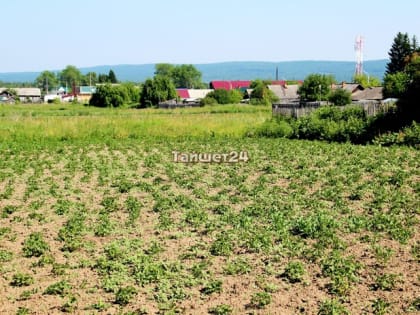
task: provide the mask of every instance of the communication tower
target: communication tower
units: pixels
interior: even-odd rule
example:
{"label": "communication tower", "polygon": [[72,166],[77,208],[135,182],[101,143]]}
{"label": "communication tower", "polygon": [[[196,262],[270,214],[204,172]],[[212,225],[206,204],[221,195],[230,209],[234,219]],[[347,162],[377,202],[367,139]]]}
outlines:
{"label": "communication tower", "polygon": [[354,47],[356,55],[356,63],[355,74],[358,75],[362,75],[363,73],[363,56],[364,42],[364,38],[360,35],[359,34],[356,38]]}

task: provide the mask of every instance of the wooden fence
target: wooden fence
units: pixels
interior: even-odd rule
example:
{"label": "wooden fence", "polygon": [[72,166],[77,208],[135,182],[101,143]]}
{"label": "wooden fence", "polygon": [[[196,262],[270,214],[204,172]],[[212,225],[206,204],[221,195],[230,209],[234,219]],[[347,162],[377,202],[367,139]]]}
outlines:
{"label": "wooden fence", "polygon": [[[272,115],[280,115],[291,116],[297,118],[308,115],[313,111],[323,106],[327,106],[331,105],[327,102],[312,102],[302,103],[297,102],[293,103],[288,103],[272,104]],[[390,110],[388,109],[394,105],[389,103],[375,102],[356,102],[349,105],[338,107],[344,109],[350,106],[358,106],[362,107],[368,116],[374,116],[382,112]]]}

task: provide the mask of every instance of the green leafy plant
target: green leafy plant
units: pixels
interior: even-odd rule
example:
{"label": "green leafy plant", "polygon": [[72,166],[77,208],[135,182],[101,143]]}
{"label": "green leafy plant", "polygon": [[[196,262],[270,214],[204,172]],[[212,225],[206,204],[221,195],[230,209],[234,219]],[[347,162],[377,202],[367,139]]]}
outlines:
{"label": "green leafy plant", "polygon": [[202,293],[206,295],[209,295],[213,293],[218,293],[222,292],[222,286],[223,282],[220,280],[213,280],[209,282],[199,291]]}
{"label": "green leafy plant", "polygon": [[218,315],[225,315],[232,314],[233,310],[233,307],[229,305],[225,304],[222,304],[209,308],[209,314]]}
{"label": "green leafy plant", "polygon": [[252,307],[259,308],[257,309],[262,309],[264,308],[272,302],[272,298],[270,293],[264,291],[262,292],[258,292],[253,294],[251,298],[250,305]]}
{"label": "green leafy plant", "polygon": [[13,286],[17,287],[28,286],[34,283],[34,279],[31,275],[24,273],[16,273],[18,274],[14,274],[11,282],[10,285]]}
{"label": "green leafy plant", "polygon": [[68,294],[72,288],[72,287],[69,282],[65,281],[67,280],[62,280],[53,284],[52,284],[46,288],[43,294],[48,295],[55,295],[64,296]]}
{"label": "green leafy plant", "polygon": [[349,315],[350,313],[341,303],[340,301],[336,299],[331,299],[333,300],[326,300],[322,302],[318,311],[317,315]]}
{"label": "green leafy plant", "polygon": [[42,234],[39,232],[35,232],[30,234],[28,238],[24,241],[22,250],[25,257],[34,257],[32,256],[38,257],[47,252],[50,248],[48,244],[44,239]]}
{"label": "green leafy plant", "polygon": [[121,305],[127,305],[130,301],[136,295],[137,291],[134,287],[130,286],[126,287],[120,287],[116,293],[115,299],[115,303]]}
{"label": "green leafy plant", "polygon": [[288,263],[282,275],[282,277],[286,278],[290,283],[302,282],[306,273],[306,271],[303,263],[298,261],[293,261]]}

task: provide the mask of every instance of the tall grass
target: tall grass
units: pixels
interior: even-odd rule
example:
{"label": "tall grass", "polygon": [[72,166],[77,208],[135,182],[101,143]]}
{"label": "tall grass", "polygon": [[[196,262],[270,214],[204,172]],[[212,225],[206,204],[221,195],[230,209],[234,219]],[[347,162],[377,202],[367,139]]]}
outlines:
{"label": "tall grass", "polygon": [[17,106],[0,106],[0,141],[6,141],[81,140],[123,139],[128,138],[132,139],[153,137],[164,138],[184,137],[191,138],[224,137],[241,137],[250,126],[259,125],[271,115],[270,108],[257,107],[245,105],[211,106],[209,107],[167,110],[161,109],[148,109],[144,110],[132,109],[100,109],[75,105],[32,105],[28,106],[21,105]]}

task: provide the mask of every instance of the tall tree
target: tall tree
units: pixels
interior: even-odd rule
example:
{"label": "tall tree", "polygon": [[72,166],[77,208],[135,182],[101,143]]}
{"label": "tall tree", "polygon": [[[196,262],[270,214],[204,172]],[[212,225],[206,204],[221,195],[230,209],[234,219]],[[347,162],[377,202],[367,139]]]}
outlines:
{"label": "tall tree", "polygon": [[172,75],[172,79],[174,83],[177,88],[200,88],[202,84],[202,75],[200,71],[196,69],[193,65],[187,65],[183,64],[185,65],[176,66],[173,71]]}
{"label": "tall tree", "polygon": [[370,87],[376,87],[381,86],[381,82],[379,78],[373,76],[362,74],[358,74],[353,76],[353,82],[361,85],[365,88]]}
{"label": "tall tree", "polygon": [[155,76],[163,76],[168,77],[172,79],[174,68],[175,70],[175,66],[171,64],[165,63],[160,63],[155,65],[155,73],[154,71]]}
{"label": "tall tree", "polygon": [[88,86],[94,86],[97,82],[98,84],[98,78],[96,72],[89,72],[85,74],[82,79],[82,84]]}
{"label": "tall tree", "polygon": [[117,77],[116,76],[113,70],[111,69],[110,68],[108,75],[108,81],[111,83],[118,83]]}
{"label": "tall tree", "polygon": [[202,75],[200,71],[196,69],[193,65],[174,65],[166,63],[155,64],[155,76],[167,77],[173,82],[176,88],[200,88],[203,86],[202,79]]}
{"label": "tall tree", "polygon": [[47,92],[52,89],[57,88],[58,84],[58,79],[55,73],[48,71],[43,71],[36,79],[35,81],[37,86],[41,87],[41,88],[45,93],[49,93]]}
{"label": "tall tree", "polygon": [[149,107],[157,105],[161,102],[176,98],[177,94],[176,95],[176,90],[174,85],[170,78],[162,76],[156,76],[152,79],[149,79],[144,82],[140,95],[141,95],[140,102],[142,107]]}
{"label": "tall tree", "polygon": [[412,52],[412,45],[409,38],[408,34],[399,32],[394,39],[392,46],[388,54],[390,59],[386,67],[386,74],[393,74],[404,71],[406,63],[406,59]]}
{"label": "tall tree", "polygon": [[305,101],[322,101],[327,100],[331,90],[331,86],[335,81],[334,77],[330,75],[314,74],[309,74],[305,79],[303,83],[299,88],[298,93],[301,99]]}
{"label": "tall tree", "polygon": [[83,77],[79,69],[76,67],[72,65],[68,65],[60,74],[60,78],[61,84],[68,86],[70,86],[72,89],[76,86],[82,83],[82,77]]}

